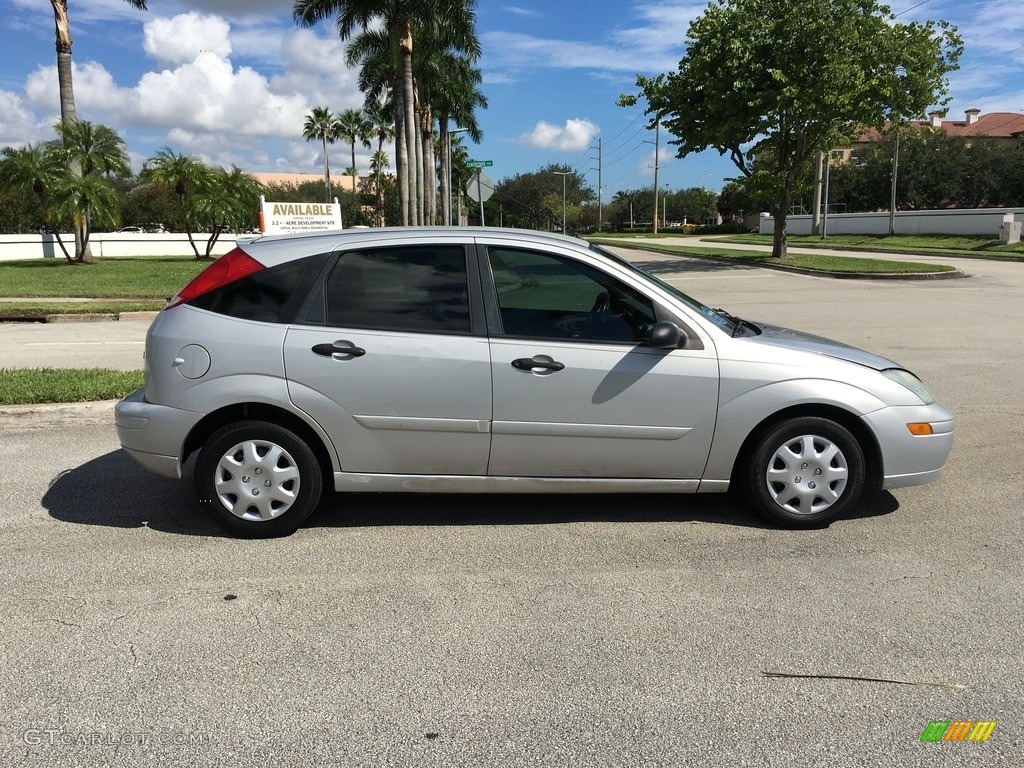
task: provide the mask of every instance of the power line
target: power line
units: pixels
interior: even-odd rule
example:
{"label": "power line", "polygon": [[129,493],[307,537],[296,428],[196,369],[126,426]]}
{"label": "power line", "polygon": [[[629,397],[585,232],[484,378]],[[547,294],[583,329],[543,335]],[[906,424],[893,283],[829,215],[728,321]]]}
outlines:
{"label": "power line", "polygon": [[905,14],[930,2],[930,0],[922,0],[922,1],[911,7],[899,13],[894,15],[894,19]]}

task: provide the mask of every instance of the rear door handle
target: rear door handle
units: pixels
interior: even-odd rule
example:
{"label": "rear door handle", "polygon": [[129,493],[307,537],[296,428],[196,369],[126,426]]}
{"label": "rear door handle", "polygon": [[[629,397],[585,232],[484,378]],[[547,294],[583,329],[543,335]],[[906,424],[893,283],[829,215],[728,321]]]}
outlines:
{"label": "rear door handle", "polygon": [[563,370],[565,366],[562,362],[555,361],[545,356],[537,355],[532,358],[519,358],[512,361],[511,365],[518,370],[531,371],[538,369],[546,370],[554,372]]}
{"label": "rear door handle", "polygon": [[366,350],[353,344],[352,342],[341,340],[331,343],[323,343],[314,345],[311,349],[316,354],[330,357],[339,356],[360,357],[366,354]]}

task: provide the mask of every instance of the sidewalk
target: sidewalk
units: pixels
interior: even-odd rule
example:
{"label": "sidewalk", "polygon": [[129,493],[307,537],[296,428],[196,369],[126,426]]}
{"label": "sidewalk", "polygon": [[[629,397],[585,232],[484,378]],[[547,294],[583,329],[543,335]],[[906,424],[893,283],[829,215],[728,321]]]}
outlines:
{"label": "sidewalk", "polygon": [[37,368],[41,367],[86,368],[100,367],[122,370],[138,370],[142,368],[146,333],[151,322],[151,317],[134,319],[107,320],[79,323],[0,323],[0,368]]}

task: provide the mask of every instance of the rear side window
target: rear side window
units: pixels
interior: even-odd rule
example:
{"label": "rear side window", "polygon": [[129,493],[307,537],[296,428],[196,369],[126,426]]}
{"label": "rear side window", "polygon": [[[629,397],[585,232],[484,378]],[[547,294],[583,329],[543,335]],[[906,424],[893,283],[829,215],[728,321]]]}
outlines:
{"label": "rear side window", "polygon": [[285,324],[292,323],[323,266],[328,254],[320,254],[258,271],[248,276],[204,294],[188,302],[192,306],[241,319]]}
{"label": "rear side window", "polygon": [[342,255],[327,279],[327,324],[337,326],[420,332],[468,333],[471,329],[467,284],[466,254],[464,247],[440,245],[387,248],[348,252]]}

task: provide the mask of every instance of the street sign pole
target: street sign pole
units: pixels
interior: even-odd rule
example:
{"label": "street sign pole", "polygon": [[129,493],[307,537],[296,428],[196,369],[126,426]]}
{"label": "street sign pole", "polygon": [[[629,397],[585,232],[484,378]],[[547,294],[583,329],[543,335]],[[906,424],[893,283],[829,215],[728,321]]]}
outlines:
{"label": "street sign pole", "polygon": [[477,172],[477,195],[479,200],[481,221],[481,226],[485,228],[484,198],[482,192],[481,178],[482,174],[482,167],[478,167]]}

